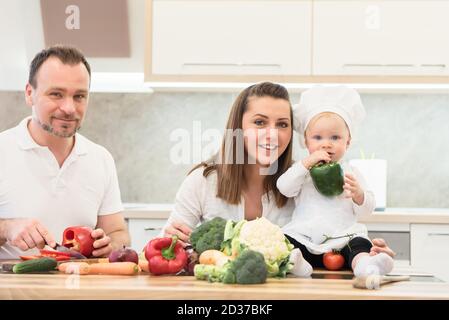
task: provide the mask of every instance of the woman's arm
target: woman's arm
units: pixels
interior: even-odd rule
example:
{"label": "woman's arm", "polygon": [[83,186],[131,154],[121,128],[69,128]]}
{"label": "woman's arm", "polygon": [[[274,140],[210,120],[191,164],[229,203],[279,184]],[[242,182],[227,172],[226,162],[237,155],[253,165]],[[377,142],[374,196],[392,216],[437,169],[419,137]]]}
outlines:
{"label": "woman's arm", "polygon": [[203,175],[203,168],[199,168],[190,173],[185,179],[181,185],[176,195],[174,208],[167,222],[163,228],[161,235],[164,236],[168,236],[177,235],[182,245],[187,245],[191,232],[201,220],[203,213],[204,202],[203,199],[203,189],[206,183],[206,179]]}
{"label": "woman's arm", "polygon": [[178,240],[184,247],[188,245],[189,243],[189,238],[192,231],[192,229],[188,225],[181,222],[168,222],[164,228],[164,232],[163,236],[167,237],[176,236],[177,236],[179,240]]}
{"label": "woman's arm", "polygon": [[375,238],[377,239],[372,239],[373,247],[371,248],[370,255],[376,255],[383,252],[394,258],[396,254],[393,250],[389,248],[384,239],[380,238]]}

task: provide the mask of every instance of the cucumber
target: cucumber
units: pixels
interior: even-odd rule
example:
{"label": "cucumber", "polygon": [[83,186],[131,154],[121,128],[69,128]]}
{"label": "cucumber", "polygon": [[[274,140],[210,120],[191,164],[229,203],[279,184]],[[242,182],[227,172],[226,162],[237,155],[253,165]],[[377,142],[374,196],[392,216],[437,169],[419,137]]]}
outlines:
{"label": "cucumber", "polygon": [[42,272],[55,270],[55,269],[57,265],[57,261],[54,259],[45,257],[43,258],[36,259],[32,260],[28,260],[17,264],[13,266],[13,272],[16,273],[20,274],[25,273]]}

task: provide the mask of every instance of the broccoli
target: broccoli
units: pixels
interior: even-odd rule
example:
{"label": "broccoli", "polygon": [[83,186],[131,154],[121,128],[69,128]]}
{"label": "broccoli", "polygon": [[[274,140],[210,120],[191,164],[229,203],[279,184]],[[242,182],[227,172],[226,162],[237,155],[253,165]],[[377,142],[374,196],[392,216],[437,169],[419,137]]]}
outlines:
{"label": "broccoli", "polygon": [[216,217],[213,219],[205,222],[193,230],[190,236],[190,241],[192,245],[196,252],[200,254],[204,251],[211,249],[220,250],[224,237],[224,232],[227,220],[219,217]]}
{"label": "broccoli", "polygon": [[242,220],[237,223],[230,221],[227,223],[224,234],[224,240],[222,246],[222,251],[227,255],[237,256],[242,250],[250,249],[259,252],[264,256],[268,271],[270,277],[285,277],[287,273],[292,269],[292,263],[288,260],[293,247],[285,237],[280,227],[270,222],[266,218],[262,217],[251,221]]}
{"label": "broccoli", "polygon": [[224,273],[227,267],[222,267],[214,265],[208,264],[196,264],[194,267],[194,276],[199,280],[206,280],[210,282],[221,282],[223,281]]}
{"label": "broccoli", "polygon": [[221,267],[213,265],[197,264],[194,269],[194,273],[197,279],[203,280],[207,280],[211,282],[221,282],[229,284],[253,284],[264,283],[268,275],[267,266],[266,266],[264,257],[261,253],[250,250],[244,250],[236,259],[227,263]]}

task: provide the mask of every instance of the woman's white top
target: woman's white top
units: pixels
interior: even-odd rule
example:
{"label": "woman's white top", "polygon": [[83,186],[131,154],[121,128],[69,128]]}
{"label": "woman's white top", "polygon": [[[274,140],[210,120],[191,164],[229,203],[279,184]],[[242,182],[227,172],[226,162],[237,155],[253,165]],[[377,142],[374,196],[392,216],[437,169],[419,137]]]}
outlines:
{"label": "woman's white top", "polygon": [[[176,195],[174,208],[161,234],[163,234],[166,227],[176,221],[183,223],[193,229],[199,224],[215,217],[220,217],[237,221],[245,219],[244,211],[245,205],[244,197],[242,196],[240,203],[236,205],[227,203],[216,196],[217,192],[217,175],[215,171],[210,173],[207,178],[203,176],[204,167],[196,169],[187,176],[180,187]],[[262,216],[266,218],[273,223],[282,226],[291,221],[294,204],[293,200],[289,199],[285,206],[281,208],[277,207],[273,193],[269,192],[268,194],[264,194],[261,200],[263,209]]]}
{"label": "woman's white top", "polygon": [[367,238],[367,230],[364,225],[357,223],[357,217],[371,214],[375,207],[375,201],[373,192],[366,190],[366,183],[363,177],[359,171],[345,162],[341,163],[342,168],[345,173],[352,173],[364,191],[364,203],[360,206],[354,203],[352,199],[345,197],[346,192],[334,197],[327,197],[322,195],[316,190],[309,172],[304,166],[301,161],[297,161],[277,180],[277,186],[281,193],[288,197],[294,198],[295,206],[292,221],[283,227],[283,231],[307,247],[309,251],[315,254],[319,254],[327,252],[333,249],[342,249],[349,241],[350,237],[345,237],[326,241],[326,236],[331,237],[338,237],[353,234],[353,237],[357,236]]}

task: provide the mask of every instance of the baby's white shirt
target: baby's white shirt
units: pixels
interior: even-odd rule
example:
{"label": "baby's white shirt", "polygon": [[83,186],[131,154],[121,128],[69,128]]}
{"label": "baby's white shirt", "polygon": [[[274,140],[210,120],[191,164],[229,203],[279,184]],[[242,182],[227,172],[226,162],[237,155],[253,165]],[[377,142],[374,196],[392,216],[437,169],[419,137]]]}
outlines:
{"label": "baby's white shirt", "polygon": [[291,222],[283,227],[284,233],[290,236],[307,247],[310,252],[317,254],[324,253],[336,249],[340,249],[348,243],[351,238],[347,237],[338,239],[325,241],[326,236],[333,237],[337,237],[352,233],[356,236],[367,237],[367,231],[365,226],[357,223],[357,217],[364,215],[370,215],[373,211],[375,207],[375,201],[373,192],[368,190],[364,179],[361,173],[355,168],[344,162],[339,163],[345,173],[352,173],[364,191],[364,201],[360,206],[353,202],[352,198],[345,198],[346,190],[339,196],[331,197],[323,196],[316,190],[309,172],[304,166],[301,161],[297,161],[277,180],[277,186],[281,193],[288,197],[294,198],[295,206]]}

